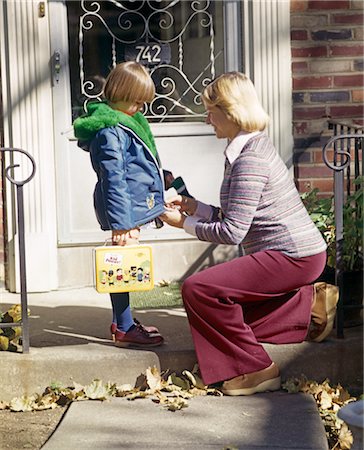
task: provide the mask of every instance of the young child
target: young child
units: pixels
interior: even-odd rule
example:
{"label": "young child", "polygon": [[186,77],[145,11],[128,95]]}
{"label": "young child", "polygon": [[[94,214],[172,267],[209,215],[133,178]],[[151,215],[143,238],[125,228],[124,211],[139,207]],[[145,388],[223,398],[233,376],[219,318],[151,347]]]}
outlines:
{"label": "young child", "polygon": [[[78,145],[85,150],[89,151],[93,168],[97,175],[97,181],[94,192],[94,205],[97,218],[102,230],[111,230],[113,245],[138,244],[141,226],[158,218],[164,211],[164,184],[157,150],[148,122],[140,111],[145,102],[151,102],[155,95],[155,86],[146,69],[136,62],[128,61],[117,65],[107,77],[104,89],[105,101],[90,103],[87,108],[87,114],[76,119],[74,123],[74,132],[79,141]],[[145,327],[132,317],[128,293],[110,293],[113,313],[113,321],[110,327],[117,347],[149,347],[161,345],[164,339],[155,327]]]}

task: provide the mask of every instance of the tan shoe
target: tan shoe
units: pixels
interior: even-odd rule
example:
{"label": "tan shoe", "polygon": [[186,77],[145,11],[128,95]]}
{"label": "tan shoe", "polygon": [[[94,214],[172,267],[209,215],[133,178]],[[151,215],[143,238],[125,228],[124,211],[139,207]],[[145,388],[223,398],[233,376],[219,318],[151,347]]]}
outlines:
{"label": "tan shoe", "polygon": [[244,395],[251,395],[260,392],[280,390],[281,384],[281,378],[279,374],[279,370],[274,361],[270,366],[262,370],[247,374],[240,375],[223,383],[221,390],[225,395],[235,396]]}
{"label": "tan shoe", "polygon": [[338,287],[324,282],[319,282],[314,284],[314,296],[311,314],[311,321],[310,328],[308,333],[307,340],[315,342],[321,342],[332,332],[336,311],[336,307],[339,297],[339,291]]}

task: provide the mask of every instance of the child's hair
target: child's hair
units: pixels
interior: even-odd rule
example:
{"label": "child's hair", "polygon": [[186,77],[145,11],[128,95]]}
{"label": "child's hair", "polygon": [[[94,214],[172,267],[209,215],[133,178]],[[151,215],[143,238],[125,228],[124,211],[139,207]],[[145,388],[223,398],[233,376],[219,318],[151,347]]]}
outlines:
{"label": "child's hair", "polygon": [[138,63],[134,61],[126,61],[128,62],[119,63],[108,75],[104,88],[104,96],[107,101],[111,103],[116,103],[120,101],[131,102],[151,102],[155,95],[155,87],[152,79],[146,69]]}
{"label": "child's hair", "polygon": [[250,79],[245,74],[238,72],[229,72],[220,76],[210,83],[205,89],[202,94],[202,99],[205,105],[207,106],[220,108],[223,112],[243,130],[249,132],[260,131],[265,129],[269,122],[269,117],[262,107],[254,86]]}

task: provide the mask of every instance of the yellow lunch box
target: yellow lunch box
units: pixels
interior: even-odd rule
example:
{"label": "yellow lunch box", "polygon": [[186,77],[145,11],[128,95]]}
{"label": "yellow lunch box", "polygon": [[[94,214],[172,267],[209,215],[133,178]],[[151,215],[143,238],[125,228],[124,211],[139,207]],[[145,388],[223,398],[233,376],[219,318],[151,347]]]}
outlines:
{"label": "yellow lunch box", "polygon": [[152,247],[145,245],[133,245],[131,246],[101,246],[94,249],[95,273],[95,288],[100,293],[114,293],[152,290],[154,286],[153,275]]}

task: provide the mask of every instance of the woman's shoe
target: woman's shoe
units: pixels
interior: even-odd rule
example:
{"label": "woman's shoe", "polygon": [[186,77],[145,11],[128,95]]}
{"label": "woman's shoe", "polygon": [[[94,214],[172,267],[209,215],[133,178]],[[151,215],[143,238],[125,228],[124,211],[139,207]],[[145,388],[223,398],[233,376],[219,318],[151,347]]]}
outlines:
{"label": "woman's shoe", "polygon": [[221,390],[225,395],[235,396],[244,395],[251,395],[255,393],[262,392],[279,390],[281,386],[281,378],[279,374],[279,370],[274,361],[270,366],[262,370],[247,374],[244,374],[236,377],[223,383]]}
{"label": "woman's shoe", "polygon": [[[141,324],[138,320],[134,318],[133,320],[134,320],[135,325],[139,325],[143,327],[149,334],[160,334],[158,328],[154,326],[145,326]],[[114,322],[113,321],[110,327],[110,331],[112,340],[115,341],[115,335],[117,328],[117,324]]]}
{"label": "woman's shoe", "polygon": [[315,342],[321,342],[332,332],[336,312],[336,308],[339,297],[339,291],[337,286],[331,285],[324,282],[319,282],[314,284],[314,296],[311,314],[311,322],[308,334],[306,339]]}
{"label": "woman's shoe", "polygon": [[115,335],[115,344],[117,347],[121,347],[125,348],[130,347],[141,347],[145,348],[149,347],[153,347],[161,345],[164,341],[163,337],[159,334],[152,334],[148,333],[144,327],[140,324],[134,326],[130,331],[124,332],[116,330]]}

